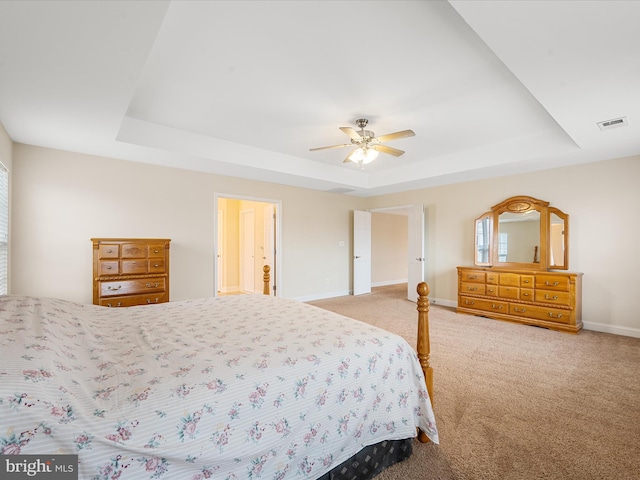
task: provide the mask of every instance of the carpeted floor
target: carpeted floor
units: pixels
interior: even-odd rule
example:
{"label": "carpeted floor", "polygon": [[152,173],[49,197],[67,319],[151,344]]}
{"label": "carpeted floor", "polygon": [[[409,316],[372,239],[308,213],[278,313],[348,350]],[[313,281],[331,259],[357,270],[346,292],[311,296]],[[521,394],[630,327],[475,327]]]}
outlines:
{"label": "carpeted floor", "polygon": [[[619,479],[640,479],[640,339],[587,331],[575,335],[455,313],[453,309],[431,305],[430,314],[431,358],[435,380],[435,410],[441,445],[415,443],[413,457],[388,469],[379,476],[380,480],[413,479],[499,480],[568,479],[582,480]],[[416,304],[406,300],[406,284],[375,288],[371,294],[315,301],[310,303],[375,325],[401,335],[415,346],[417,317]]]}

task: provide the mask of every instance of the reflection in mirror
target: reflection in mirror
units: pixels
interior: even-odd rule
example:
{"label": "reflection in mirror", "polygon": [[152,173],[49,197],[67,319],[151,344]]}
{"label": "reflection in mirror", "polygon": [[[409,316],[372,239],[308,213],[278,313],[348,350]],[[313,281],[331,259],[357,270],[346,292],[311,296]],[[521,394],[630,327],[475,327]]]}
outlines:
{"label": "reflection in mirror", "polygon": [[564,219],[559,216],[555,213],[551,213],[550,218],[550,265],[556,267],[556,268],[566,266],[564,265],[565,259],[565,252],[564,247],[566,243],[565,238],[565,224]]}
{"label": "reflection in mirror", "polygon": [[509,263],[540,263],[540,212],[536,210],[530,210],[524,213],[520,213],[504,212],[499,215],[498,226],[498,262]]}
{"label": "reflection in mirror", "polygon": [[476,220],[475,234],[476,236],[475,240],[476,250],[476,258],[475,265],[489,265],[491,260],[490,259],[491,250],[490,245],[492,233],[491,226],[491,219],[490,214],[486,214],[483,216]]}

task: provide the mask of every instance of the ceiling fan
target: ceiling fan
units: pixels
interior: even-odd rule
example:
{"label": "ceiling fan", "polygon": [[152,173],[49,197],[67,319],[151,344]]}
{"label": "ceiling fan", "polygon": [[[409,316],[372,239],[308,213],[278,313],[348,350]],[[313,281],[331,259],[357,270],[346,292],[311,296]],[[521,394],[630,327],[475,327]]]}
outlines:
{"label": "ceiling fan", "polygon": [[357,119],[355,123],[361,129],[358,132],[351,127],[339,127],[351,140],[351,144],[344,144],[315,148],[311,148],[310,151],[357,146],[345,158],[344,162],[353,162],[360,165],[368,163],[375,159],[380,152],[392,155],[398,157],[406,153],[402,150],[383,145],[383,143],[393,140],[414,136],[416,134],[411,130],[405,130],[375,137],[374,132],[365,129],[368,123],[368,119]]}

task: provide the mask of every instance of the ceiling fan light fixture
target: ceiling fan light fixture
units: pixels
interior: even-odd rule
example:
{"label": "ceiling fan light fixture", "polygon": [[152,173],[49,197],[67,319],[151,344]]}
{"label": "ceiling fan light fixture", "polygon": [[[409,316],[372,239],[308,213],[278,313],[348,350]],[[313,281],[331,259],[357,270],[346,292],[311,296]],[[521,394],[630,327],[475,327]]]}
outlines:
{"label": "ceiling fan light fixture", "polygon": [[352,152],[349,156],[349,160],[355,163],[362,164],[367,164],[377,158],[379,152],[376,150],[364,147],[359,147]]}

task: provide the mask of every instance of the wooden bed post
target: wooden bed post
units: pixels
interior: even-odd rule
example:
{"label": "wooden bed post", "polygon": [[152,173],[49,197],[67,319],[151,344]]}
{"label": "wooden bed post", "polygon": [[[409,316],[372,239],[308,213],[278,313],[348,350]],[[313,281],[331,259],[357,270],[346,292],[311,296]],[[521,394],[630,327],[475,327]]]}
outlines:
{"label": "wooden bed post", "polygon": [[[428,315],[429,309],[429,301],[428,299],[429,289],[428,283],[422,282],[417,285],[418,298],[417,302],[418,318],[417,351],[417,355],[424,374],[427,389],[430,399],[432,408],[434,404],[433,399],[433,370],[430,364],[430,352],[429,329]],[[419,430],[418,435],[419,442],[426,443],[430,440],[423,431]]]}
{"label": "wooden bed post", "polygon": [[266,295],[270,295],[270,266],[268,265],[264,265],[263,270],[264,273],[263,278],[264,285],[263,290],[263,294]]}

